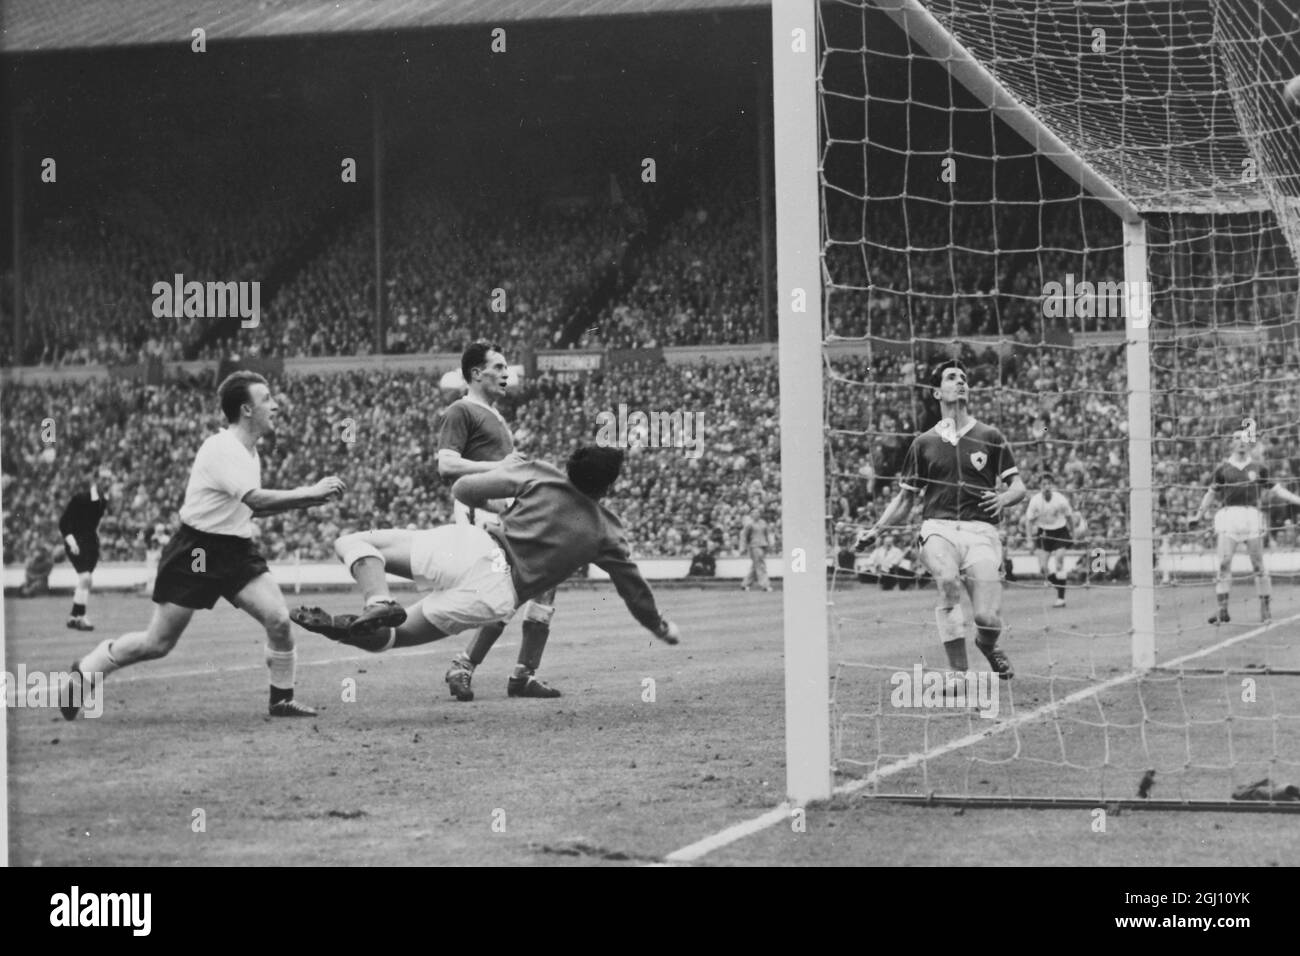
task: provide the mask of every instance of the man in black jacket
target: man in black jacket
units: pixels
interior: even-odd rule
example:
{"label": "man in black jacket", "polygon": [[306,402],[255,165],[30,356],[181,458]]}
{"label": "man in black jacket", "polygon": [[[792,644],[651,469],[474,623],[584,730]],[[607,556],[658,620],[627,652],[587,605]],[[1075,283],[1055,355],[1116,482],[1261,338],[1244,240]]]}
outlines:
{"label": "man in black jacket", "polygon": [[59,520],[59,531],[63,539],[67,556],[78,576],[70,616],[66,623],[67,628],[93,632],[94,626],[86,616],[86,607],[92,587],[92,576],[99,559],[98,526],[107,507],[107,492],[111,484],[111,472],[106,468],[101,468],[96,476],[92,475],[88,485],[75,493],[66,506]]}

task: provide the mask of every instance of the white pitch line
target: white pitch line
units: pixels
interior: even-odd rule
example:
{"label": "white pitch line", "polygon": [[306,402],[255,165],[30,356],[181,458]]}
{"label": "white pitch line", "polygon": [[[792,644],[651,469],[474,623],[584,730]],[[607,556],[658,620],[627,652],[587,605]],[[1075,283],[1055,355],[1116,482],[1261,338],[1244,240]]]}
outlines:
{"label": "white pitch line", "polygon": [[[1001,721],[980,732],[971,734],[923,753],[915,754],[879,769],[860,779],[833,788],[832,795],[851,795],[881,780],[916,766],[926,760],[933,759],[1009,731],[1057,711],[1063,707],[1140,678],[1144,672],[1133,671],[1069,695],[1059,700],[1005,721]],[[774,809],[672,852],[664,858],[669,862],[693,862],[713,851],[788,819],[791,808],[787,802]],[[1162,669],[1171,668],[1223,649],[1285,624],[1300,621],[1300,613],[1280,620],[1271,622],[1198,651],[1187,654],[1161,665]]]}
{"label": "white pitch line", "polygon": [[788,802],[783,804],[755,818],[735,825],[671,853],[664,858],[666,862],[674,863],[693,862],[708,853],[788,819],[792,808]]}

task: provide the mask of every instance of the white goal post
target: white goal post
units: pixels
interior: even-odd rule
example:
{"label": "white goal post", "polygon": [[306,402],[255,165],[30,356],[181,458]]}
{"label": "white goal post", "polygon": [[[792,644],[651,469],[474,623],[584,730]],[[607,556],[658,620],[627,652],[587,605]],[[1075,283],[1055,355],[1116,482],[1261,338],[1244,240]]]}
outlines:
{"label": "white goal post", "polygon": [[783,581],[787,795],[795,806],[831,797],[829,635],[824,478],[821,233],[819,220],[817,42],[816,0],[774,0],[772,7],[774,171],[776,201],[782,508],[782,534],[788,571]]}

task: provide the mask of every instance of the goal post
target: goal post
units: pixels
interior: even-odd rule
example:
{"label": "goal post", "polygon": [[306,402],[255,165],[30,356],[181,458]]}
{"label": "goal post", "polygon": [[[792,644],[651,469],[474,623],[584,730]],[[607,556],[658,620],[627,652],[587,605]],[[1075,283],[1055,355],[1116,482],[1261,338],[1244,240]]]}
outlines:
{"label": "goal post", "polygon": [[815,0],[779,0],[772,4],[772,34],[777,265],[782,502],[782,537],[786,567],[783,589],[787,796],[796,807],[831,796],[829,674],[824,483],[811,477],[823,473],[824,452],[822,396],[822,286],[818,192],[818,151],[817,28]]}
{"label": "goal post", "polygon": [[1154,559],[1155,537],[1153,515],[1154,505],[1152,463],[1150,331],[1151,309],[1146,259],[1147,247],[1145,223],[1140,220],[1123,223],[1123,267],[1126,284],[1126,365],[1128,392],[1131,569],[1133,588],[1131,595],[1132,631],[1132,667],[1146,671],[1155,666],[1155,580]]}

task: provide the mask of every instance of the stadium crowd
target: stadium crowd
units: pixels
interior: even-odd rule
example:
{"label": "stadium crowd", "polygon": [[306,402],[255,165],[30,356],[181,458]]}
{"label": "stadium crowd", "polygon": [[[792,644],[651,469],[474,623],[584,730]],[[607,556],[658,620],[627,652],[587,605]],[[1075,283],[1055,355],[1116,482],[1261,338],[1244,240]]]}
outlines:
{"label": "stadium crowd", "polygon": [[[8,295],[0,323],[0,365],[132,365],[152,357],[217,359],[230,355],[305,356],[371,354],[374,343],[375,285],[373,216],[366,211],[326,230],[319,201],[308,197],[203,208],[182,189],[165,199],[133,189],[107,195],[84,212],[43,219],[23,248],[24,343],[17,355]],[[523,207],[466,196],[448,197],[413,190],[395,193],[385,227],[385,352],[455,352],[474,336],[538,348],[556,348],[572,315],[600,295],[595,319],[583,345],[620,348],[749,342],[770,333],[762,317],[759,239],[754,203],[735,190],[692,205],[634,258],[626,255],[632,237],[645,235],[646,211],[629,203]],[[158,318],[153,315],[153,284],[179,274],[197,281],[277,281],[263,299],[259,325],[216,339],[209,318]],[[613,271],[625,280],[602,293],[602,281]]]}
{"label": "stadium crowd", "polygon": [[[178,273],[188,281],[257,281],[309,234],[314,220],[308,200],[300,195],[263,196],[264,189],[249,188],[239,208],[203,202],[200,196],[161,188],[150,192],[132,189],[106,195],[79,212],[44,219],[23,251],[24,342],[21,355],[16,354],[10,298],[6,296],[6,321],[0,324],[0,365],[132,365],[154,357],[178,361],[194,350],[208,326],[208,319],[154,316],[154,283],[172,283]],[[10,296],[14,277],[5,282]]]}
{"label": "stadium crowd", "polygon": [[[539,348],[553,347],[567,317],[566,311],[622,253],[638,215],[632,207],[509,209],[452,201],[427,194],[416,194],[396,200],[386,230],[386,312],[389,317],[386,352],[455,352],[475,337]],[[212,346],[209,358],[233,350],[245,354],[300,356],[367,354],[373,352],[374,278],[373,220],[368,216],[344,232],[279,291],[258,329],[240,331],[232,341]]]}
{"label": "stadium crowd", "polygon": [[[311,356],[373,353],[375,282],[373,216],[361,210],[326,229],[320,200],[300,190],[263,196],[254,185],[232,191],[246,201],[208,208],[193,188],[173,181],[171,189],[110,191],[83,212],[43,219],[23,250],[26,342],[16,355],[8,295],[0,321],[0,364],[132,364],[148,358],[220,358],[229,355]],[[406,184],[395,184],[385,228],[387,352],[456,351],[473,336],[538,348],[556,347],[574,314],[591,305],[595,314],[574,345],[596,349],[758,342],[774,336],[774,323],[763,313],[761,240],[752,182],[706,179],[688,188],[661,229],[648,229],[656,208],[595,200],[580,206],[519,204],[463,192],[444,196]],[[838,204],[825,252],[827,329],[831,337],[940,340],[996,335],[1027,346],[1059,333],[1121,329],[1120,315],[1043,317],[1044,287],[1050,282],[1122,280],[1122,247],[1116,218],[1096,203],[1075,200],[965,207],[893,198]],[[1272,325],[1293,314],[1294,292],[1283,271],[1284,245],[1263,224],[1236,221],[1150,230],[1155,325]],[[203,281],[279,278],[262,303],[261,324],[214,341],[206,319],[153,317],[152,284],[179,273]]]}
{"label": "stadium crowd", "polygon": [[[780,499],[775,362],[737,362],[694,366],[623,366],[570,379],[541,378],[508,396],[503,410],[527,455],[561,462],[578,442],[596,440],[602,410],[618,416],[620,403],[632,410],[703,412],[702,452],[691,458],[689,448],[655,447],[657,436],[633,453],[610,505],[623,515],[637,556],[688,556],[707,542],[716,553],[736,553],[743,515],[757,505],[779,529]],[[209,376],[153,388],[122,380],[5,387],[3,395],[4,562],[25,561],[43,547],[61,553],[56,523],[63,500],[100,465],[112,469],[111,504],[100,528],[104,560],[140,560],[158,532],[174,532],[190,466],[201,440],[222,425]],[[274,444],[262,451],[264,488],[294,487],[334,472],[349,484],[345,497],[329,505],[258,520],[262,549],[269,559],[329,560],[333,538],[346,529],[427,526],[450,521],[450,490],[436,472],[436,438],[445,402],[436,376],[369,369],[328,376],[292,376],[273,383],[281,409]]]}
{"label": "stadium crowd", "polygon": [[[1128,416],[1125,351],[1117,345],[1077,349],[1047,346],[978,352],[966,345],[961,356],[970,369],[972,414],[998,427],[1010,441],[1026,484],[1033,490],[1048,473],[1087,520],[1089,542],[1116,551],[1126,544],[1129,501]],[[1288,384],[1300,373],[1300,343],[1273,345],[1262,339],[1246,345],[1190,343],[1153,347],[1153,468],[1156,532],[1176,547],[1213,549],[1213,530],[1188,528],[1216,464],[1227,457],[1229,436],[1254,419],[1259,437],[1255,456],[1273,478],[1296,491],[1300,465],[1300,402]],[[948,350],[918,345],[911,351],[886,351],[831,359],[828,398],[832,470],[836,477],[832,509],[835,520],[872,523],[897,488],[895,481],[912,436],[937,421],[937,407],[928,398],[924,371]],[[1274,537],[1287,545],[1295,544],[1297,513],[1291,506],[1274,503],[1268,519]],[[1005,527],[1012,546],[1028,547],[1020,522],[1024,505],[1010,513]]]}

